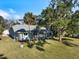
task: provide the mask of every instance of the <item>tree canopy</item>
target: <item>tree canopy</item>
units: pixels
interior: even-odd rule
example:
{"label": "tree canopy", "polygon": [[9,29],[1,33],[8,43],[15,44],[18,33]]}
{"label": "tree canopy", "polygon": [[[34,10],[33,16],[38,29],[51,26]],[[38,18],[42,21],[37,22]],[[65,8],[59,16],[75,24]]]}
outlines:
{"label": "tree canopy", "polygon": [[[48,23],[48,25],[49,25],[54,28],[53,29],[55,29],[55,31],[57,32],[57,34],[59,34],[59,38],[61,40],[64,35],[62,34],[68,30],[68,27],[69,27],[69,23],[72,24],[72,23],[74,20],[72,20],[72,18],[73,16],[78,17],[76,15],[73,15],[73,11],[72,10],[73,7],[78,6],[78,3],[77,2],[78,0],[51,0],[51,2],[50,3],[49,6],[47,8],[43,10],[41,14],[43,18],[45,18],[46,21],[45,21],[45,23],[44,23],[45,24],[45,23]],[[77,24],[77,22],[75,22],[76,24],[73,25],[77,26],[76,29],[78,29],[78,27],[79,25],[76,25]],[[70,25],[70,28],[72,28],[72,25]],[[77,21],[75,17],[75,21]],[[79,31],[79,30],[77,32]],[[75,14],[75,13],[74,14]],[[73,16],[72,16],[73,15]],[[74,19],[74,18],[73,19]],[[77,19],[78,19],[78,18]]]}
{"label": "tree canopy", "polygon": [[24,22],[27,24],[34,24],[35,16],[30,12],[26,13],[25,12],[24,18]]}
{"label": "tree canopy", "polygon": [[3,17],[1,15],[0,18],[0,34],[2,34],[3,29],[4,31],[5,25],[5,21]]}
{"label": "tree canopy", "polygon": [[72,15],[72,19],[70,23],[69,24],[69,28],[68,26],[69,31],[68,32],[72,34],[79,34],[79,11],[77,11]]}

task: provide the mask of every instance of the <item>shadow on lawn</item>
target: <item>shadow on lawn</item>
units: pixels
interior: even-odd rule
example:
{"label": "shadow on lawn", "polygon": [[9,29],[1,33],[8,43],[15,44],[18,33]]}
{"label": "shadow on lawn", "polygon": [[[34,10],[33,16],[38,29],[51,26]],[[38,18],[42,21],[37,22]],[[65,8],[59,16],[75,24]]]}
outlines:
{"label": "shadow on lawn", "polygon": [[2,54],[0,54],[0,59],[9,59],[7,57]]}
{"label": "shadow on lawn", "polygon": [[33,48],[34,44],[36,48],[36,49],[40,51],[45,51],[44,46],[46,44],[51,44],[49,43],[45,40],[46,41],[40,40],[36,43],[32,41],[32,43],[27,42],[28,45],[26,46],[29,48]]}
{"label": "shadow on lawn", "polygon": [[63,40],[74,41],[74,40],[67,38],[63,38]]}
{"label": "shadow on lawn", "polygon": [[36,43],[36,49],[40,51],[45,51],[44,46],[46,43],[46,41],[40,41]]}
{"label": "shadow on lawn", "polygon": [[0,38],[1,41],[3,39],[1,38]]}
{"label": "shadow on lawn", "polygon": [[40,51],[45,51],[45,49],[44,48],[40,46],[36,46],[36,49]]}
{"label": "shadow on lawn", "polygon": [[63,39],[62,43],[68,46],[72,47],[79,46],[79,45],[78,45],[74,43],[71,42],[75,40],[73,40],[68,38],[63,38]]}
{"label": "shadow on lawn", "polygon": [[[67,38],[62,38],[62,40],[73,41],[74,41],[74,40]],[[57,38],[51,38],[53,39],[49,39],[52,40],[59,41],[59,39]]]}
{"label": "shadow on lawn", "polygon": [[66,45],[67,46],[73,47],[78,46],[79,46],[79,45],[72,43],[68,41],[63,41],[62,43]]}
{"label": "shadow on lawn", "polygon": [[[76,44],[69,41],[75,41],[73,40],[68,38],[64,38],[62,39],[63,41],[62,42],[64,45],[72,47],[79,46],[79,45]],[[59,41],[57,38],[53,38],[52,40]]]}
{"label": "shadow on lawn", "polygon": [[45,49],[43,47],[45,43],[43,42],[31,43],[27,42],[28,45],[26,46],[29,48],[33,48],[34,45],[36,45],[36,49],[40,51],[45,51]]}

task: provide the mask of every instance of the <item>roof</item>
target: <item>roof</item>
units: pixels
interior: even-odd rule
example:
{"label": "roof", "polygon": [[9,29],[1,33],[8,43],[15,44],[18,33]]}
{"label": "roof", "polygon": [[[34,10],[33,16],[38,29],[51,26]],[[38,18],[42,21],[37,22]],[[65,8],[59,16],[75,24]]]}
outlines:
{"label": "roof", "polygon": [[12,26],[12,27],[14,31],[15,32],[21,29],[25,29],[23,30],[27,31],[36,29],[36,25],[29,25],[23,24],[20,24],[16,25]]}

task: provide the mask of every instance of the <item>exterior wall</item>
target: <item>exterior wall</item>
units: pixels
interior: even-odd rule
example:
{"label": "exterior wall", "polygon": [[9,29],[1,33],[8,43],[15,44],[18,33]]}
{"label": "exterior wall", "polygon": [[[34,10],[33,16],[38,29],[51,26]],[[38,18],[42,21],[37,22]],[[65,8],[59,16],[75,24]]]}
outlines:
{"label": "exterior wall", "polygon": [[33,36],[30,34],[29,33],[25,34],[20,32],[19,34],[18,32],[18,40],[22,41],[29,40],[33,39]]}
{"label": "exterior wall", "polygon": [[9,31],[9,36],[14,39],[14,36],[15,34],[12,28],[10,28]]}
{"label": "exterior wall", "polygon": [[[39,30],[33,29],[35,30],[30,31],[30,34],[29,31],[27,31],[23,29],[19,29],[18,31],[14,32],[13,28],[10,28],[9,31],[11,37],[16,40],[16,39],[21,40],[31,40],[36,36],[38,35],[38,38],[45,38],[43,39],[50,37],[52,35],[51,31],[47,30],[45,30],[43,31],[38,29]],[[27,33],[27,35],[21,33],[24,33],[23,32]],[[42,35],[40,32],[42,31]],[[18,33],[19,31],[20,33]]]}
{"label": "exterior wall", "polygon": [[23,39],[23,34],[18,34],[18,40],[22,41]]}

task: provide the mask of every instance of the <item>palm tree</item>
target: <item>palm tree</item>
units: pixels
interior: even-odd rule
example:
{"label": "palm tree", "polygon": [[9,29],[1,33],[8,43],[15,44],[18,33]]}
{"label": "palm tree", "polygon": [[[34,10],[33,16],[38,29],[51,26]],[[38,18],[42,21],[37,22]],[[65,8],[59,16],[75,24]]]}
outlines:
{"label": "palm tree", "polygon": [[[31,30],[30,25],[33,25],[35,21],[35,16],[30,12],[27,13],[25,13],[24,17],[24,21],[27,25],[28,23],[29,29],[29,34],[31,33],[30,28]],[[31,47],[31,39],[29,39],[29,44]],[[30,36],[31,35],[29,35],[29,36]]]}
{"label": "palm tree", "polygon": [[26,13],[25,13],[24,17],[24,21],[26,24],[30,24],[30,25],[34,24],[35,16],[30,12]]}

